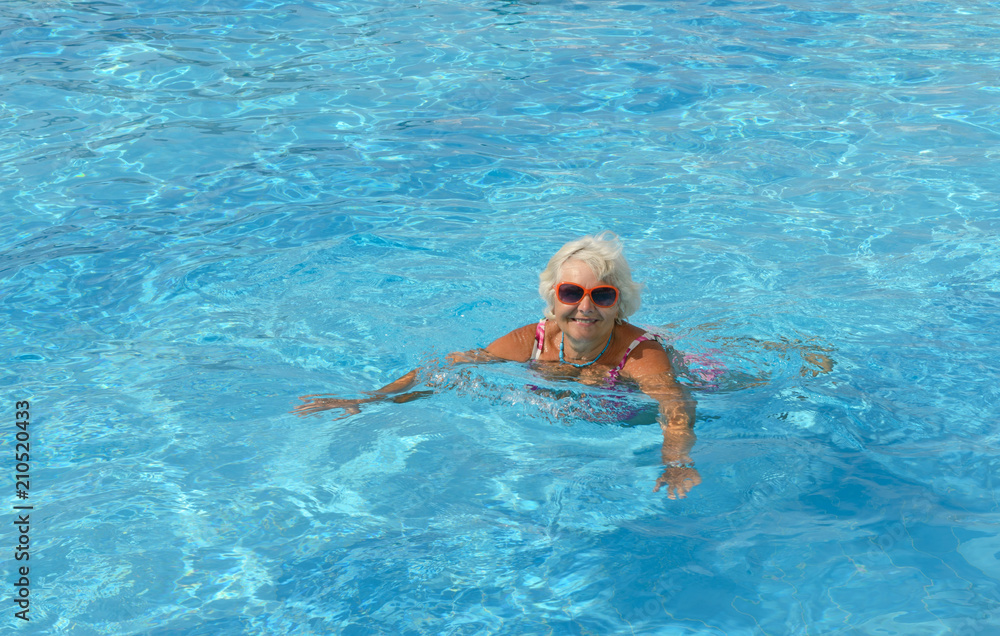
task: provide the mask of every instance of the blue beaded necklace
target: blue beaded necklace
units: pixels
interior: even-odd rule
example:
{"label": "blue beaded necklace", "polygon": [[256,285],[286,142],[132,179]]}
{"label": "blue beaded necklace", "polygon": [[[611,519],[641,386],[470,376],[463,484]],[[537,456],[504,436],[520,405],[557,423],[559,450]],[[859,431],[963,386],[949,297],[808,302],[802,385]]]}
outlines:
{"label": "blue beaded necklace", "polygon": [[587,363],[580,364],[572,363],[568,363],[564,358],[564,341],[565,335],[563,332],[561,336],[559,357],[560,363],[569,364],[577,368],[583,368],[592,365],[603,356],[610,344],[613,334],[613,329],[604,348],[598,356],[593,360]]}

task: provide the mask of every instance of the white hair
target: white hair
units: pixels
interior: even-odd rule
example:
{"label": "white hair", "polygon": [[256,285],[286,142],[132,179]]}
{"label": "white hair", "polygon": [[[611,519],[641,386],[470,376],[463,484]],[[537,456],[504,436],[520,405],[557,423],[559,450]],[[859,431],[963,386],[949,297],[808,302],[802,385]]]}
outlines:
{"label": "white hair", "polygon": [[622,253],[622,244],[616,235],[608,230],[595,235],[583,237],[565,244],[550,260],[539,276],[539,293],[546,303],[545,317],[554,319],[555,287],[560,281],[561,271],[567,261],[578,260],[588,265],[598,279],[619,288],[620,295],[616,320],[620,322],[639,309],[641,301],[640,296],[642,285],[633,281],[630,269]]}

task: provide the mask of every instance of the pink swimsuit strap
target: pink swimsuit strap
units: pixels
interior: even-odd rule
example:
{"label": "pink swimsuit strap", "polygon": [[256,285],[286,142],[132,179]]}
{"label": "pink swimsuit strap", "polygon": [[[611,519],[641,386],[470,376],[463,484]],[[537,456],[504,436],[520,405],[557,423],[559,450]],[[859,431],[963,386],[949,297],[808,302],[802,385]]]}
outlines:
{"label": "pink swimsuit strap", "polygon": [[[650,340],[658,340],[658,336],[649,332],[646,332],[634,340],[628,347],[618,365],[610,371],[607,380],[607,386],[612,386],[616,383],[619,375],[626,363],[629,356],[636,347],[643,342]],[[533,360],[537,360],[540,356],[544,349],[546,319],[542,318],[537,325],[535,335],[535,341],[531,358]]]}
{"label": "pink swimsuit strap", "polygon": [[544,349],[544,340],[546,319],[544,317],[538,324],[536,328],[535,341],[531,358],[533,360],[537,360]]}
{"label": "pink swimsuit strap", "polygon": [[609,387],[614,385],[617,381],[620,373],[624,367],[629,356],[636,347],[643,342],[650,340],[657,340],[657,336],[649,332],[646,332],[634,340],[627,348],[619,364],[609,372],[607,383]]}

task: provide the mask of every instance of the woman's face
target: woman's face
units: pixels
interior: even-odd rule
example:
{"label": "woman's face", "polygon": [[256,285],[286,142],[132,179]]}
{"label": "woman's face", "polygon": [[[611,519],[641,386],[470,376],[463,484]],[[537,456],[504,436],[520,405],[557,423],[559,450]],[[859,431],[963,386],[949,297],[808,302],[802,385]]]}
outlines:
{"label": "woman's face", "polygon": [[[607,339],[614,326],[618,310],[617,305],[621,298],[612,307],[604,308],[596,306],[588,293],[578,305],[562,304],[556,296],[553,311],[556,322],[562,331],[571,339],[577,341],[588,341],[602,339]],[[557,283],[564,282],[574,283],[588,289],[607,283],[598,279],[587,264],[578,260],[569,260],[563,265]]]}

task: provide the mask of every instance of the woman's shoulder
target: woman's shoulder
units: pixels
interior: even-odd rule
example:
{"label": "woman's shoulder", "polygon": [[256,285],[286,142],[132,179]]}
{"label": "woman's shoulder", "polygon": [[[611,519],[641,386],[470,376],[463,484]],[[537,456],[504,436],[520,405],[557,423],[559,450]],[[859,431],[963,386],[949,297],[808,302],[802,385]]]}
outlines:
{"label": "woman's shoulder", "polygon": [[532,323],[518,328],[499,338],[489,345],[485,350],[490,354],[507,360],[518,361],[527,361],[531,354],[534,344],[536,331],[539,323]]}
{"label": "woman's shoulder", "polygon": [[651,333],[647,330],[624,322],[621,333],[624,339],[630,343],[628,353],[624,363],[624,371],[640,374],[659,372],[670,369],[670,361],[664,345],[656,338],[657,334]]}
{"label": "woman's shoulder", "polygon": [[625,340],[632,342],[646,336],[649,340],[651,335],[647,330],[627,322],[623,322],[618,327],[620,336]]}

